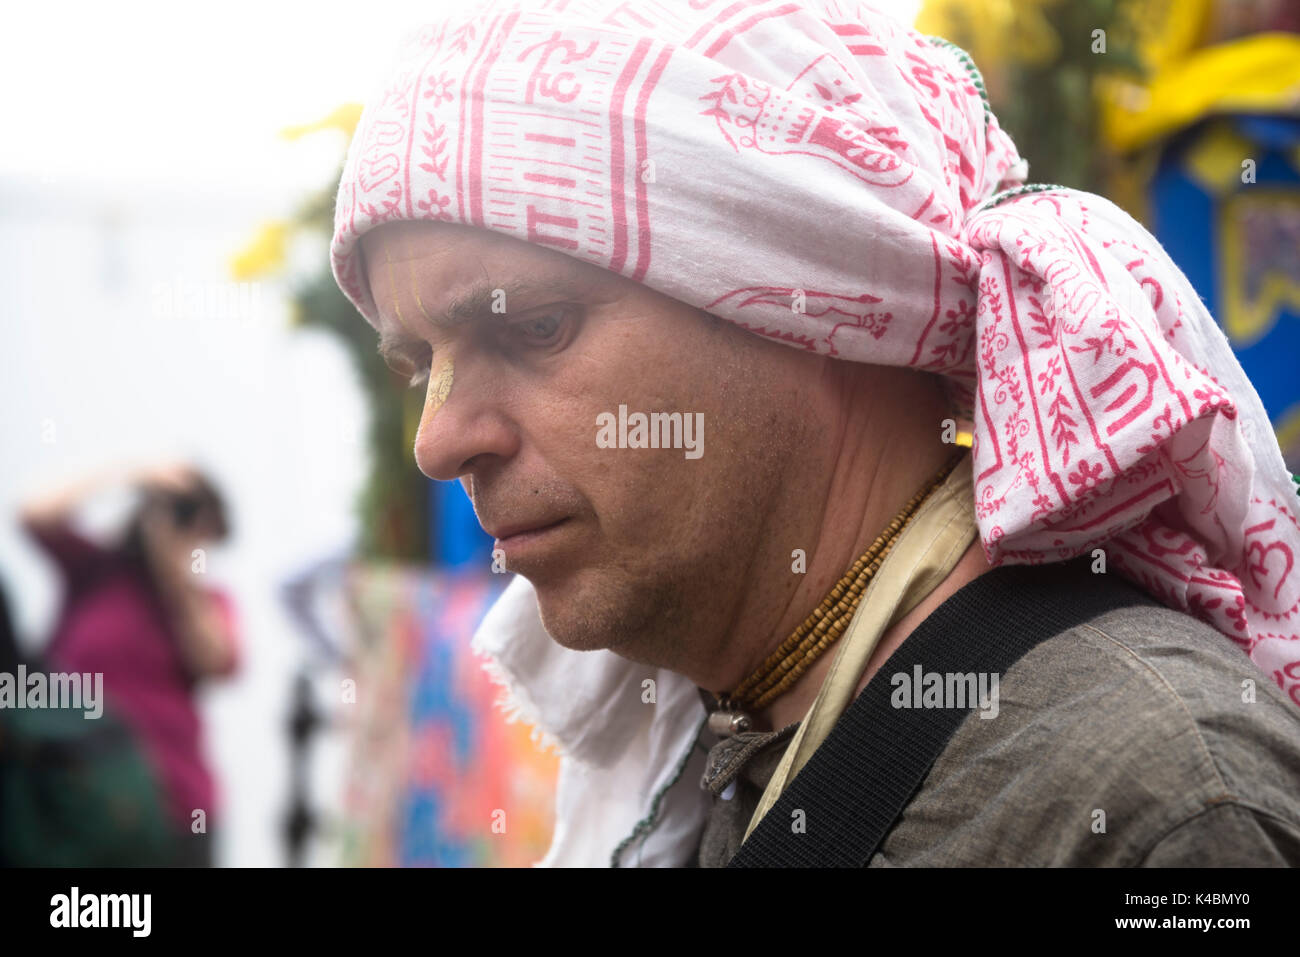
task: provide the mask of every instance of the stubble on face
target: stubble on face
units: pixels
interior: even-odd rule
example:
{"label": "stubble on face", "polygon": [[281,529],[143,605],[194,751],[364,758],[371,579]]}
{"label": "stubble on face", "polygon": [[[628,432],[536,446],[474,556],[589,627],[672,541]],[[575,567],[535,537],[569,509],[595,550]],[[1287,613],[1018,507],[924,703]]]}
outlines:
{"label": "stubble on face", "polygon": [[[695,314],[688,320],[697,327],[676,339],[675,373],[688,395],[684,407],[705,412],[705,453],[698,462],[686,461],[678,450],[658,450],[651,469],[628,457],[617,463],[631,493],[620,498],[623,507],[606,508],[600,519],[609,529],[652,528],[655,533],[632,543],[619,542],[615,555],[580,572],[574,586],[552,601],[539,589],[544,625],[557,643],[574,650],[609,649],[632,661],[686,673],[702,673],[724,650],[758,563],[788,553],[801,544],[788,526],[798,508],[790,498],[809,488],[806,472],[817,468],[820,439],[793,370],[807,370],[816,359],[764,341],[736,327]],[[603,454],[628,456],[627,450],[604,450]]]}

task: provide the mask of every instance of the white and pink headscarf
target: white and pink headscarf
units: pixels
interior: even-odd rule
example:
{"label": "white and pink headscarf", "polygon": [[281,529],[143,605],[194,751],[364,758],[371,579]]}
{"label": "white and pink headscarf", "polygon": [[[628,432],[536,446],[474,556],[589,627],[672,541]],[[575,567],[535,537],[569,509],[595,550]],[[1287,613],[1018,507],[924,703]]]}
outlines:
{"label": "white and pink headscarf", "polygon": [[861,3],[824,0],[554,0],[531,3],[490,3],[411,34],[392,78],[363,111],[337,196],[331,264],[340,287],[372,324],[378,320],[356,241],[370,229],[395,220],[446,221],[495,230],[596,264],[781,343],[852,361],[912,367],[946,375],[973,409],[977,522],[989,561],[1031,563],[1061,560],[1102,547],[1110,564],[1166,603],[1212,622],[1300,705],[1300,533],[1296,492],[1259,399],[1191,285],[1148,232],[1105,198],[1061,187],[1022,187],[1028,168],[990,110],[972,61],[949,43],[922,36]]}

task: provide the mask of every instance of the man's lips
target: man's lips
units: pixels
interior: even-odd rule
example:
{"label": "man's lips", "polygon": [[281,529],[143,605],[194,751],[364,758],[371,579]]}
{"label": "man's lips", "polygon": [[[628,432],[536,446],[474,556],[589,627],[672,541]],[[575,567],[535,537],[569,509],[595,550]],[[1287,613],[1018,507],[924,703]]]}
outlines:
{"label": "man's lips", "polygon": [[504,526],[494,530],[488,530],[488,533],[493,535],[496,540],[496,544],[500,546],[508,542],[523,542],[534,536],[539,535],[566,522],[569,518],[565,517],[557,520],[520,523]]}

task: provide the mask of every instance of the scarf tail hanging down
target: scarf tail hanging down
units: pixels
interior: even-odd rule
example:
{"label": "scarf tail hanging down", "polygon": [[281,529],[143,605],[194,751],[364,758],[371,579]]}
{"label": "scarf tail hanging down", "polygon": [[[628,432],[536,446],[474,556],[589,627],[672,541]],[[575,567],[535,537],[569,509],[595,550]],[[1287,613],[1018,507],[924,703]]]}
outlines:
{"label": "scarf tail hanging down", "polygon": [[1048,563],[1102,548],[1107,563],[1166,603],[1212,623],[1300,705],[1300,530],[1295,493],[1260,400],[1189,282],[1145,229],[1103,197],[1059,187],[1025,186],[1027,166],[989,108],[978,72],[965,53],[856,2],[550,0],[530,3],[492,2],[409,33],[392,72],[364,109],[347,157],[336,203],[331,259],[338,285],[372,325],[379,320],[356,241],[379,224],[404,220],[458,223],[492,230],[593,263],[786,345],[846,360],[908,367],[945,375],[974,421],[974,511],[984,549],[991,562]]}

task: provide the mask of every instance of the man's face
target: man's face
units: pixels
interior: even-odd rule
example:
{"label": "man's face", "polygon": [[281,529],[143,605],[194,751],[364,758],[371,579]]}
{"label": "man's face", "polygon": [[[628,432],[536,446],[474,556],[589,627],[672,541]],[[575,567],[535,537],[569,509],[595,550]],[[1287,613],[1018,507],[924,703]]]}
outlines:
{"label": "man's face", "polygon": [[[561,645],[576,649],[612,648],[636,660],[660,663],[675,658],[692,631],[725,621],[771,524],[788,518],[787,498],[822,493],[802,476],[814,473],[835,437],[817,432],[826,406],[816,382],[827,361],[753,335],[621,276],[553,250],[458,224],[403,222],[383,225],[362,238],[365,266],[381,319],[383,339],[404,342],[405,357],[389,360],[404,376],[430,369],[425,406],[414,446],[417,465],[429,478],[462,480],[485,530],[497,537],[507,567],[534,584],[547,630]],[[703,424],[698,457],[683,448],[601,447],[598,422],[617,420],[621,404],[628,414],[673,413]],[[449,327],[440,318],[456,303],[487,306],[487,312]],[[785,561],[798,542],[780,542]]]}

